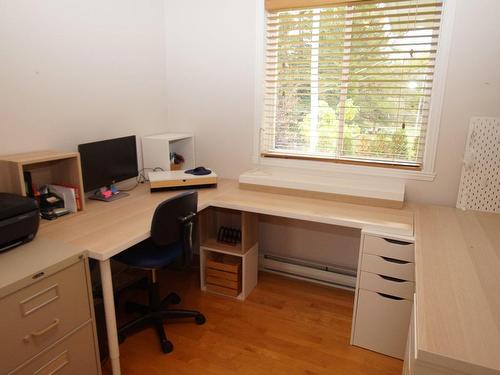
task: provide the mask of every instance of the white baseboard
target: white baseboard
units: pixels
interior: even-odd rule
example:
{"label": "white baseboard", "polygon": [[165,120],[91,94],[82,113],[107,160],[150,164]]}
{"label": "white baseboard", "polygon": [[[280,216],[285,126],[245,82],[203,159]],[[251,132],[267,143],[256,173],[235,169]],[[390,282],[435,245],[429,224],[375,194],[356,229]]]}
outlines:
{"label": "white baseboard", "polygon": [[341,267],[334,267],[322,266],[314,263],[298,261],[296,265],[292,258],[288,258],[273,256],[269,254],[259,254],[259,270],[278,274],[297,279],[340,288],[354,291],[356,283],[356,278],[355,271],[345,269],[344,271]]}

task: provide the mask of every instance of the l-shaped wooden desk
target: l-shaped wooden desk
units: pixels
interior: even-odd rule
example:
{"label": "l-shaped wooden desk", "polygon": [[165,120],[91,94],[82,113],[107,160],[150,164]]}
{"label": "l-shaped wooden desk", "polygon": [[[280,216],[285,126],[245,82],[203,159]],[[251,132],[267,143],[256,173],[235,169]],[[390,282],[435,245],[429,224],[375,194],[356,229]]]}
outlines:
{"label": "l-shaped wooden desk", "polygon": [[[239,189],[237,181],[221,180],[217,188],[199,190],[199,211],[211,206],[355,228],[396,238],[415,238],[415,271],[416,297],[410,343],[405,364],[405,372],[419,374],[500,374],[500,298],[500,276],[500,215],[459,211],[455,209],[435,206],[394,209],[357,205],[325,200],[245,190]],[[178,192],[150,193],[145,184],[133,190],[128,198],[109,203],[89,202],[85,211],[50,222],[44,222],[40,229],[39,237],[57,240],[86,249],[90,257],[100,261],[110,357],[114,375],[120,374],[119,353],[115,316],[110,261],[111,257],[148,237],[152,215],[157,204]]]}

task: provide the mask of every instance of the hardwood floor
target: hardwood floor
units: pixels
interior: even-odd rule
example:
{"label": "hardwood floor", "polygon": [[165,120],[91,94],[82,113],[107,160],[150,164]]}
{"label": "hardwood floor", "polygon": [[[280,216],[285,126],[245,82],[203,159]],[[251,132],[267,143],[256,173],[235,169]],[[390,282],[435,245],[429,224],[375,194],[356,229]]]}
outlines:
{"label": "hardwood floor", "polygon": [[[174,290],[184,299],[180,307],[198,309],[206,315],[208,321],[201,327],[192,322],[168,322],[165,326],[167,335],[174,345],[174,351],[169,354],[162,354],[155,332],[148,328],[138,332],[128,338],[120,346],[122,370],[123,375],[200,374],[349,374],[357,375],[402,374],[402,361],[349,345],[354,294],[350,292],[265,273],[259,273],[259,283],[247,300],[243,302],[199,291],[198,277],[195,269],[192,273],[163,272],[160,276],[160,282],[165,289]],[[111,374],[109,362],[103,365],[104,374]]]}

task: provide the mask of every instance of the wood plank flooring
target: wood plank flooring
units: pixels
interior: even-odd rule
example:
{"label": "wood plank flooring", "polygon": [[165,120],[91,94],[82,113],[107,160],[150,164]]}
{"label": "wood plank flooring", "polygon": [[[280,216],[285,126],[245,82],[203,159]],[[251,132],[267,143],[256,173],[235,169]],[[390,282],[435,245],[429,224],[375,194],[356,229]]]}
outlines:
{"label": "wood plank flooring", "polygon": [[[165,326],[167,335],[174,345],[174,351],[169,354],[162,354],[155,332],[148,328],[131,335],[120,346],[122,370],[123,375],[198,374],[348,374],[357,375],[402,374],[402,361],[349,345],[354,294],[350,292],[266,273],[259,273],[259,283],[247,300],[243,302],[199,291],[198,275],[195,270],[189,273],[166,271],[160,275],[160,281],[165,290],[175,290],[183,299],[181,307],[198,309],[206,315],[207,321],[202,327],[190,322],[168,322]],[[111,374],[109,362],[103,365],[103,374]]]}

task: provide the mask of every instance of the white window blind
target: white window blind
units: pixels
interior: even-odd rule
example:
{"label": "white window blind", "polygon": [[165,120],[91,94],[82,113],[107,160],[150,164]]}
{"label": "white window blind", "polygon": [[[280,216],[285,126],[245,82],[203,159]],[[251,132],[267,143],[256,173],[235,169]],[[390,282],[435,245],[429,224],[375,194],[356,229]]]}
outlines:
{"label": "white window blind", "polygon": [[[273,9],[273,0],[267,0],[267,39],[264,106],[264,119],[261,131],[261,155],[267,157],[307,158],[418,169],[422,167],[441,16],[442,3],[434,0],[402,0],[333,2],[333,4],[293,9]],[[285,0],[274,0],[281,4]]]}

